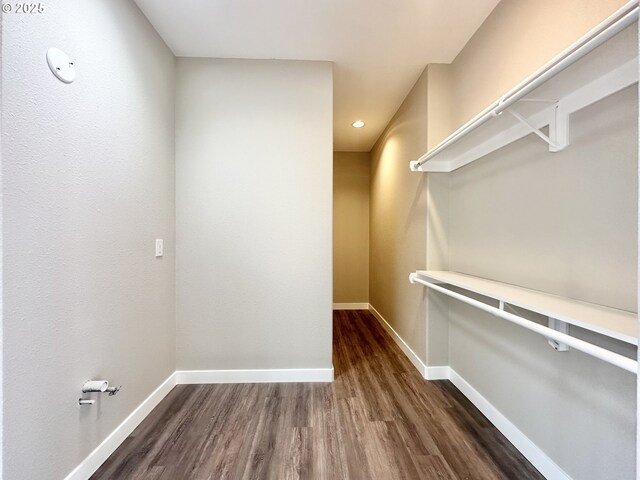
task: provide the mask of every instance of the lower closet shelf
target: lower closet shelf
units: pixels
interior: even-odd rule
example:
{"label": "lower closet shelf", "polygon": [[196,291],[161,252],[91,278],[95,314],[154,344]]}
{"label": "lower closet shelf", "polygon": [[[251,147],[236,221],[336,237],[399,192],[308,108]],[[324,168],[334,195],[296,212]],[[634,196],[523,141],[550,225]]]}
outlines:
{"label": "lower closet shelf", "polygon": [[[637,314],[626,311],[589,303],[455,272],[445,271],[418,271],[410,274],[410,282],[419,283],[538,333],[549,338],[549,343],[557,350],[565,350],[572,347],[632,372],[638,371],[636,361],[569,335],[567,325],[572,325],[637,346],[638,342]],[[507,305],[518,307],[549,317],[549,328],[532,321],[505,311]],[[499,306],[495,307],[459,293],[447,287],[455,287],[487,297],[499,302]]]}

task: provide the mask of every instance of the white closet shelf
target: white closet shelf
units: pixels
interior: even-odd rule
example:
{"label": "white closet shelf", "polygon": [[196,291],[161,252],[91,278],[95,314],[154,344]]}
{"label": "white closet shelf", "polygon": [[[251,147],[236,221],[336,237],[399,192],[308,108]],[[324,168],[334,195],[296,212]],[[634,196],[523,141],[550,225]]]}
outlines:
{"label": "white closet shelf", "polygon": [[[569,145],[569,123],[571,114],[638,82],[638,51],[636,27],[631,27],[638,19],[638,0],[630,2],[559,55],[417,160],[410,162],[410,170],[418,172],[452,172],[532,133],[538,134],[549,146],[549,152],[559,152]],[[548,132],[540,130],[548,126]]]}
{"label": "white closet shelf", "polygon": [[572,299],[482,278],[449,271],[418,271],[413,274],[419,279],[432,283],[453,286],[482,295],[507,304],[529,310],[566,323],[634,345],[638,345],[638,321],[636,313],[584,302]]}

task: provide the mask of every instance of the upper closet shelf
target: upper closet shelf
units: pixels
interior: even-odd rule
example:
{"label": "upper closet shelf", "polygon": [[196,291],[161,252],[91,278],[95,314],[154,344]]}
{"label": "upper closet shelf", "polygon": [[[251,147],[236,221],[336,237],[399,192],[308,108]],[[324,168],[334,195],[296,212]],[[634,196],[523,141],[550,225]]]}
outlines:
{"label": "upper closet shelf", "polygon": [[[455,132],[434,148],[415,161],[410,162],[410,170],[421,172],[451,172],[532,133],[537,135],[548,144],[551,152],[562,151],[569,143],[569,117],[573,113],[638,82],[638,56],[637,27],[628,28],[638,21],[638,0],[630,2],[582,38]],[[540,130],[548,126],[546,133]]]}
{"label": "upper closet shelf", "polygon": [[638,345],[638,327],[637,314],[630,312],[558,296],[499,282],[449,271],[418,271],[413,274],[413,279],[421,279],[430,283],[450,285],[488,297],[501,302],[501,310],[505,309],[503,304],[515,306],[573,325],[634,345]]}

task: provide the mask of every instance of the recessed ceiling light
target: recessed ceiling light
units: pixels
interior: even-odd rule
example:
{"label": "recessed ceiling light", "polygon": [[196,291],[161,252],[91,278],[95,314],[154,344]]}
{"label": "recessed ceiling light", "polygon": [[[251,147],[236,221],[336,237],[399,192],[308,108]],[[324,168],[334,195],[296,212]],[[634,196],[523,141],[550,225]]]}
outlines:
{"label": "recessed ceiling light", "polygon": [[354,122],[353,121],[352,126],[355,128],[361,128],[365,126],[365,122],[361,121],[362,120],[358,120]]}

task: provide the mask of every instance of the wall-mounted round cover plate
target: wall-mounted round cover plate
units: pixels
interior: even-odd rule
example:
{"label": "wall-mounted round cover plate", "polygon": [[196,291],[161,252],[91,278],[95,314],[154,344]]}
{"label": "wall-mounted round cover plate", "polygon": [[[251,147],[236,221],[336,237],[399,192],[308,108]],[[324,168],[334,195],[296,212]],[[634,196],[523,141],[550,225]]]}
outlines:
{"label": "wall-mounted round cover plate", "polygon": [[48,65],[55,76],[63,82],[70,83],[74,81],[76,75],[75,68],[73,63],[66,53],[56,48],[49,48],[46,55]]}

